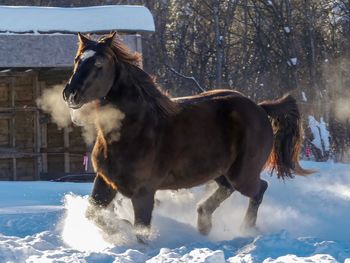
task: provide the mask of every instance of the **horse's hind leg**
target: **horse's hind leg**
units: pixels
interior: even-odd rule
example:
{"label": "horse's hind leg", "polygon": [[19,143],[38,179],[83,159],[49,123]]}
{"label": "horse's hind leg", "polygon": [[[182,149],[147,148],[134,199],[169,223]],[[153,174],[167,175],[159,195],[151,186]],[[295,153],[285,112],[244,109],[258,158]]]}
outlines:
{"label": "horse's hind leg", "polygon": [[134,193],[134,194],[131,198],[132,203],[134,210],[134,224],[137,228],[137,226],[149,227],[151,223],[152,213],[154,206],[154,198],[155,192],[153,189],[149,189],[145,187],[142,187]]}
{"label": "horse's hind leg", "polygon": [[148,243],[144,240],[147,239],[150,232],[150,228],[152,216],[154,205],[154,200],[155,190],[144,187],[142,187],[136,191],[131,198],[132,203],[134,211],[134,225],[137,231],[136,237],[140,243]]}
{"label": "horse's hind leg", "polygon": [[225,176],[221,176],[215,180],[217,182],[218,186],[217,190],[207,199],[199,205],[197,210],[198,214],[197,225],[198,230],[201,234],[205,235],[209,234],[212,227],[212,215],[215,210],[219,207],[221,203],[229,197],[234,191],[231,185],[228,181]]}
{"label": "horse's hind leg", "polygon": [[249,199],[249,205],[244,218],[243,225],[244,228],[247,229],[255,227],[256,223],[258,210],[261,203],[262,203],[263,197],[265,192],[268,187],[268,183],[260,178],[260,185],[258,193],[253,197]]}
{"label": "horse's hind leg", "polygon": [[254,154],[249,151],[243,151],[242,155],[237,158],[229,170],[227,176],[227,178],[236,190],[245,196],[250,198],[249,206],[246,213],[244,221],[242,226],[249,228],[255,227],[257,219],[257,215],[259,207],[263,199],[263,196],[268,186],[267,182],[261,179],[260,178],[260,174],[266,160],[269,154],[267,146],[265,150],[263,146],[260,153],[253,159],[250,157]]}

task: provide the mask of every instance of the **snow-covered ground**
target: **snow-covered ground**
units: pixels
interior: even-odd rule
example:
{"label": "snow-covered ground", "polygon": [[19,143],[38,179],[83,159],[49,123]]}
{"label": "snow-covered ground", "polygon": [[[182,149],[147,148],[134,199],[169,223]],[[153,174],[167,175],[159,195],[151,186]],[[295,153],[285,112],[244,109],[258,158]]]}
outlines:
{"label": "snow-covered ground", "polygon": [[256,262],[350,262],[350,165],[344,164],[302,162],[305,167],[317,169],[317,173],[306,178],[300,177],[283,182],[264,173],[264,178],[269,181],[269,187],[259,213],[257,231],[250,233],[241,233],[240,226],[248,200],[236,193],[219,208],[214,215],[213,230],[207,238],[199,235],[196,229],[196,203],[203,199],[214,189],[212,185],[174,192],[164,191],[157,194],[158,204],[154,211],[152,236],[147,246],[137,243],[132,230],[121,218],[132,220],[132,210],[129,200],[117,197],[114,203],[116,211],[106,210],[101,214],[116,231],[113,235],[107,236],[84,216],[87,205],[87,196],[90,192],[92,184],[40,182],[0,182],[0,262],[103,262]]}

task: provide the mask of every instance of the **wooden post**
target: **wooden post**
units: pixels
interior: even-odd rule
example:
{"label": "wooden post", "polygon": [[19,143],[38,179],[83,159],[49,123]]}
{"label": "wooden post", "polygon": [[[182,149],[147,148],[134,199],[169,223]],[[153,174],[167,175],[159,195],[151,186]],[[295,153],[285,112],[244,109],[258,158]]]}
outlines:
{"label": "wooden post", "polygon": [[65,173],[69,173],[70,171],[70,161],[69,144],[69,128],[64,128],[64,167]]}
{"label": "wooden post", "polygon": [[[36,154],[39,154],[35,158],[35,178],[36,180],[40,180],[40,175],[42,171],[42,159],[40,155],[41,139],[40,117],[40,114],[39,109],[36,109],[34,119],[34,132],[35,130],[34,139],[34,150]],[[35,101],[41,94],[40,87],[40,85],[38,79],[38,73],[37,71],[34,77],[34,85],[33,89],[34,95],[33,97]]]}
{"label": "wooden post", "polygon": [[[69,137],[70,129],[69,127],[67,128],[68,127],[64,128],[64,167],[65,173],[69,173],[70,171],[70,144]],[[66,85],[67,81],[65,80],[63,80],[62,83],[62,85]]]}
{"label": "wooden post", "polygon": [[[46,124],[41,124],[41,128],[40,126],[41,132],[41,149],[47,149],[47,124],[45,123]],[[47,153],[44,151],[45,152],[41,153],[42,163],[42,169],[43,173],[47,173],[48,171],[48,164]]]}
{"label": "wooden post", "polygon": [[[16,151],[16,142],[15,123],[15,88],[14,90],[15,84],[15,78],[13,77],[11,77],[10,85],[11,93],[11,105],[13,117],[11,119],[11,125],[10,129],[11,139],[11,145],[14,151]],[[13,176],[13,180],[16,181],[17,179],[17,166],[15,154],[12,158]]]}
{"label": "wooden post", "polygon": [[[40,124],[40,125],[41,141],[41,148],[43,149],[47,149],[47,124],[45,123]],[[47,174],[48,170],[47,154],[45,151],[41,154],[42,164],[42,172]],[[44,81],[41,81],[40,84],[40,90],[42,91],[44,90],[46,85]],[[40,123],[40,120],[39,121]]]}

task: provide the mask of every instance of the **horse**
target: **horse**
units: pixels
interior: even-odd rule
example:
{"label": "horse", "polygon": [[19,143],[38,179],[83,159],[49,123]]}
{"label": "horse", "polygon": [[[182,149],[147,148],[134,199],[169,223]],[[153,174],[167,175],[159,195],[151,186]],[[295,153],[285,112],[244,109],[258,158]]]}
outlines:
{"label": "horse", "polygon": [[70,109],[78,109],[87,104],[94,103],[95,107],[111,107],[124,115],[120,118],[106,120],[116,127],[107,129],[99,120],[104,114],[100,114],[94,124],[97,131],[92,157],[93,166],[96,174],[90,199],[91,206],[98,208],[105,208],[110,204],[118,192],[131,200],[134,212],[134,227],[144,227],[150,229],[156,191],[195,187],[213,180],[217,183],[217,190],[197,207],[197,228],[201,234],[208,235],[212,227],[212,214],[235,190],[250,199],[243,223],[244,227],[255,228],[258,210],[268,186],[267,182],[259,177],[264,168],[275,172],[279,178],[295,177],[294,175],[307,175],[312,172],[302,168],[299,163],[299,155],[302,138],[301,118],[296,101],[290,94],[275,100],[262,102],[257,104],[239,92],[231,90],[211,90],[192,96],[172,99],[163,93],[153,78],[140,67],[140,55],[127,47],[115,32],[95,40],[78,33],[79,45],[74,62],[73,72],[63,91],[63,97]]}

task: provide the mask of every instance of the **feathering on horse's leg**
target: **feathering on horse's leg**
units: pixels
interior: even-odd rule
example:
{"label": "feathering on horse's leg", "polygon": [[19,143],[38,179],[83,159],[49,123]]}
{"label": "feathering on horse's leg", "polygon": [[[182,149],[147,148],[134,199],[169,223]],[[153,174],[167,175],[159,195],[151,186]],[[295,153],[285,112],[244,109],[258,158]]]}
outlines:
{"label": "feathering on horse's leg", "polygon": [[268,183],[264,180],[260,179],[260,185],[258,194],[255,196],[250,198],[249,203],[249,205],[244,218],[243,225],[243,229],[248,229],[256,227],[257,215],[259,207],[262,202],[264,194],[268,187]]}
{"label": "feathering on horse's leg", "polygon": [[129,228],[132,224],[127,220],[118,221],[117,225],[115,224],[117,217],[115,213],[115,208],[113,200],[117,194],[117,190],[115,186],[108,182],[102,175],[98,173],[95,179],[93,188],[92,193],[89,199],[89,205],[86,211],[86,216],[89,220],[93,221],[95,225],[99,227],[105,233],[112,235],[116,233],[120,230],[119,224],[122,223],[124,227],[128,226]]}
{"label": "feathering on horse's leg", "polygon": [[221,176],[215,180],[218,185],[218,187],[214,193],[207,199],[203,203],[199,204],[197,210],[198,214],[197,223],[197,227],[199,232],[204,235],[208,235],[211,230],[212,226],[212,215],[216,209],[220,206],[220,204],[228,198],[235,191],[228,181],[225,176]]}

